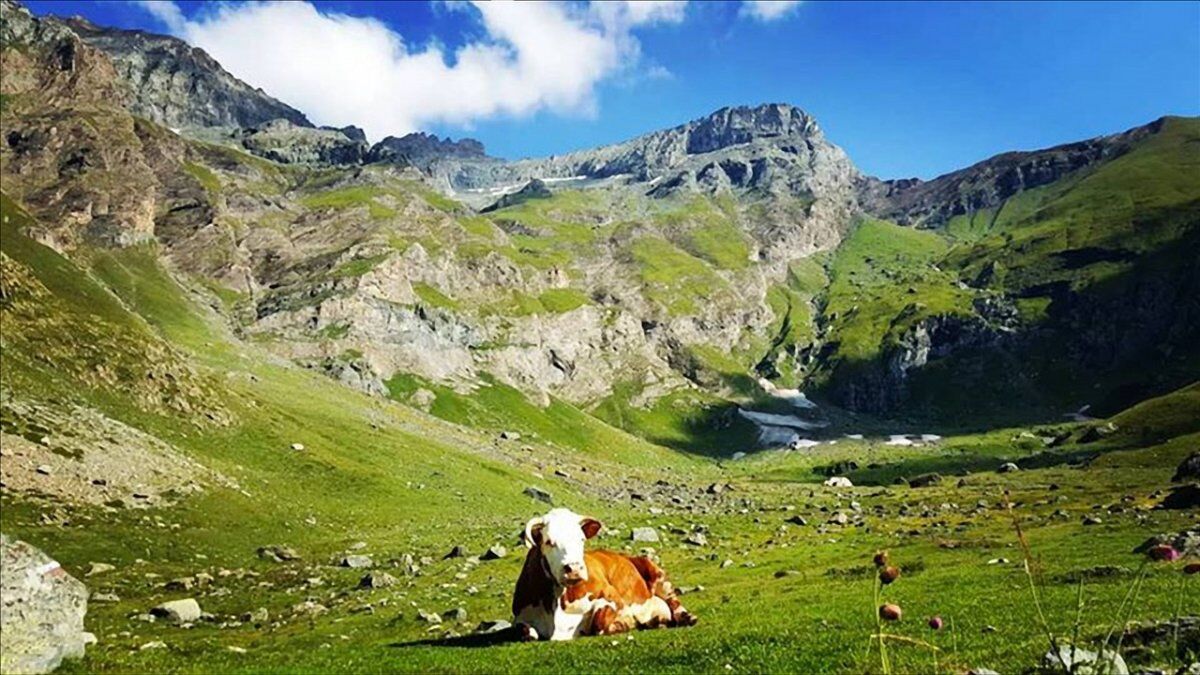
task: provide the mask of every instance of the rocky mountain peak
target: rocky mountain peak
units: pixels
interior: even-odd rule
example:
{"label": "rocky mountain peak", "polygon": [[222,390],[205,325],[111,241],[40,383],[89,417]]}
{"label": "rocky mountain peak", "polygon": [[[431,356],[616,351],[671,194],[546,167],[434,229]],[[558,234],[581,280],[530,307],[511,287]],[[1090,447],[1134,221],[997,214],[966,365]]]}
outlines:
{"label": "rocky mountain peak", "polygon": [[722,108],[707,116],[685,125],[687,132],[687,150],[689,154],[705,153],[732,146],[748,143],[757,139],[769,139],[794,136],[808,137],[821,134],[815,120],[801,109],[787,104],[772,103],[755,106],[743,106]]}
{"label": "rocky mountain peak", "polygon": [[487,159],[483,144],[474,139],[466,138],[455,141],[448,137],[441,139],[437,135],[420,132],[413,132],[400,137],[388,136],[371,148],[370,161],[386,161],[411,164],[425,169],[434,161],[447,158],[473,160]]}

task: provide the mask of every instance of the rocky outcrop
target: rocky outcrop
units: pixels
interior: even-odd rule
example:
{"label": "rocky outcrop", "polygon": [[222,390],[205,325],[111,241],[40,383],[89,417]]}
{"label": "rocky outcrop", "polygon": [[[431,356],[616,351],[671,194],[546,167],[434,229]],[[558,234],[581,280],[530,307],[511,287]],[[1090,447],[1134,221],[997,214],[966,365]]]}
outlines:
{"label": "rocky outcrop", "polygon": [[87,609],[88,592],[83,583],[70,576],[58,563],[33,546],[0,534],[0,594],[3,610],[0,614],[0,671],[7,673],[47,673],[53,670],[65,659],[82,658],[86,645],[95,642],[95,636],[84,630],[84,619]]}
{"label": "rocky outcrop", "polygon": [[1052,183],[1067,175],[1116,157],[1127,151],[1138,141],[1160,130],[1161,120],[1121,133],[1029,152],[1008,152],[929,181],[917,179],[883,180],[871,177],[860,177],[857,183],[858,201],[867,213],[902,224],[923,227],[943,227],[954,217],[1000,206],[1007,199],[1023,191]]}
{"label": "rocky outcrop", "polygon": [[311,122],[299,111],[234,77],[206,52],[177,38],[140,31],[101,27],[80,18],[72,18],[61,22],[87,42],[108,55],[128,93],[131,112],[171,128],[184,128],[220,126],[251,127],[282,117],[297,126],[312,127]]}
{"label": "rocky outcrop", "polygon": [[280,163],[292,164],[356,165],[362,162],[367,153],[368,147],[360,131],[353,127],[342,129],[321,128],[317,129],[296,125],[285,119],[276,119],[261,125],[232,131],[230,137],[251,153]]}
{"label": "rocky outcrop", "polygon": [[418,132],[399,137],[389,136],[371,147],[368,158],[369,162],[388,162],[411,165],[427,171],[438,160],[450,159],[483,160],[488,159],[483,144],[476,140],[467,138],[455,141],[449,138],[439,139],[436,135]]}

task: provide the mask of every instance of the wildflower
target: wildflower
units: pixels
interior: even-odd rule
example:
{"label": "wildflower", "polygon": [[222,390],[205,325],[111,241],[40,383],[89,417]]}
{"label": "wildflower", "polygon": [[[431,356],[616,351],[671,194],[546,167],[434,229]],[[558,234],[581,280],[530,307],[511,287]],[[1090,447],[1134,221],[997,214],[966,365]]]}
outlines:
{"label": "wildflower", "polygon": [[1192,575],[1200,573],[1200,562],[1194,562],[1188,564],[1184,566],[1183,570],[1185,574]]}
{"label": "wildflower", "polygon": [[1167,544],[1160,544],[1150,548],[1147,552],[1148,557],[1153,561],[1166,562],[1171,562],[1177,560],[1180,556],[1179,551]]}
{"label": "wildflower", "polygon": [[935,616],[928,619],[928,624],[931,629],[936,631],[942,629],[944,624],[943,619],[939,616]]}
{"label": "wildflower", "polygon": [[894,566],[887,566],[882,569],[879,574],[879,578],[882,584],[886,585],[890,584],[899,578],[901,574],[900,569]]}
{"label": "wildflower", "polygon": [[879,550],[875,555],[873,559],[874,563],[876,567],[884,567],[887,565],[889,558],[888,552],[885,550]]}
{"label": "wildflower", "polygon": [[899,621],[902,616],[902,609],[898,605],[889,603],[879,607],[879,617],[886,621]]}

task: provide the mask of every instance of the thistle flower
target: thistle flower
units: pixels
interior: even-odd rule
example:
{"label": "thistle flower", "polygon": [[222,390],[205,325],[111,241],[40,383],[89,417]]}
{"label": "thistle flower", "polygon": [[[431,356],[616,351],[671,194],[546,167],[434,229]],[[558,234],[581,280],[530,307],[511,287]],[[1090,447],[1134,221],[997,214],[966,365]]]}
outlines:
{"label": "thistle flower", "polygon": [[1188,575],[1192,575],[1200,573],[1200,562],[1187,563],[1184,567],[1183,572]]}
{"label": "thistle flower", "polygon": [[902,616],[902,609],[897,604],[888,604],[880,605],[879,612],[880,618],[886,621],[899,621]]}
{"label": "thistle flower", "polygon": [[943,629],[944,624],[943,619],[939,616],[935,616],[928,619],[928,624],[931,629],[935,631]]}
{"label": "thistle flower", "polygon": [[1147,555],[1151,560],[1161,562],[1172,562],[1180,558],[1180,552],[1168,544],[1160,544],[1147,549]]}
{"label": "thistle flower", "polygon": [[893,566],[888,566],[879,571],[879,576],[880,582],[885,585],[891,584],[900,577],[901,573],[900,568]]}
{"label": "thistle flower", "polygon": [[874,556],[873,561],[876,567],[884,567],[887,565],[889,558],[889,553],[885,550],[879,550]]}

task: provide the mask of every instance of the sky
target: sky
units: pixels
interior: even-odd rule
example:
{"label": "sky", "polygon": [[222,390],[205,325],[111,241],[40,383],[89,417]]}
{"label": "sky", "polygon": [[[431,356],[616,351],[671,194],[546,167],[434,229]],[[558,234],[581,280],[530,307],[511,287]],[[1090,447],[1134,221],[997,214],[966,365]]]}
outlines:
{"label": "sky", "polygon": [[1168,114],[1200,116],[1200,2],[1026,2],[571,2],[353,2],[349,1],[281,2],[133,0],[94,2],[31,0],[26,4],[37,14],[81,15],[99,24],[173,34],[207,50],[232,73],[306,113],[317,124],[362,126],[372,141],[417,130],[482,140],[491,155],[509,158],[551,155],[618,141],[700,117],[724,106],[780,102],[803,107],[864,172],[885,178],[931,178],[1008,150],[1033,149],[1124,130]]}

